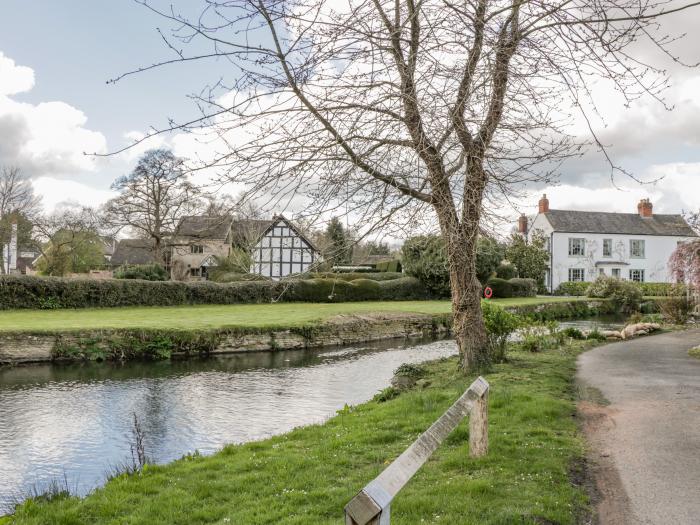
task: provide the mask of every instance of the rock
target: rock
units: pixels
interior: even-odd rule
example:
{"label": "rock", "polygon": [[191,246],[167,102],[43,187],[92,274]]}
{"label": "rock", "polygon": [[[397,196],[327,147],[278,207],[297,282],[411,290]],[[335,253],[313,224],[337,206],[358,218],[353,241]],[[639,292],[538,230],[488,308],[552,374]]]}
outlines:
{"label": "rock", "polygon": [[627,339],[638,336],[647,334],[660,329],[660,325],[657,323],[634,323],[626,326],[620,333],[622,339]]}
{"label": "rock", "polygon": [[601,335],[605,337],[610,340],[614,340],[623,339],[622,335],[620,331],[610,330],[604,330],[600,331]]}

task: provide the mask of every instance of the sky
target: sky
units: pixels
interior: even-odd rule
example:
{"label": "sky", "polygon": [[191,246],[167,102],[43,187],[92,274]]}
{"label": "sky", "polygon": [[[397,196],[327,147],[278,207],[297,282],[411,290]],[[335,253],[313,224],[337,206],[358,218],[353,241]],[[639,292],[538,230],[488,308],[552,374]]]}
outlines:
{"label": "sky", "polygon": [[[130,76],[112,85],[106,82],[113,77],[170,56],[156,28],[170,29],[166,21],[130,0],[0,0],[0,164],[17,164],[30,175],[48,210],[65,201],[96,206],[113,196],[110,186],[114,179],[129,172],[143,148],[118,155],[98,158],[83,154],[115,152],[152,127],[166,126],[170,117],[181,121],[198,114],[187,95],[200,90],[222,71],[222,64],[203,62],[167,67]],[[672,81],[666,96],[675,111],[669,112],[655,101],[646,99],[625,108],[611,91],[601,88],[596,95],[606,117],[598,130],[618,162],[648,184],[618,177],[613,184],[599,156],[589,155],[564,165],[558,185],[530,187],[530,193],[512,211],[514,217],[520,212],[533,213],[540,193],[547,193],[552,208],[634,212],[640,198],[649,197],[659,213],[675,213],[700,209],[700,70],[684,68],[668,60]],[[688,62],[700,62],[700,34],[693,30],[700,18],[700,9],[666,18],[664,25],[690,34],[675,47]],[[180,0],[175,9],[194,9],[200,2]],[[155,2],[167,7],[171,2]]]}

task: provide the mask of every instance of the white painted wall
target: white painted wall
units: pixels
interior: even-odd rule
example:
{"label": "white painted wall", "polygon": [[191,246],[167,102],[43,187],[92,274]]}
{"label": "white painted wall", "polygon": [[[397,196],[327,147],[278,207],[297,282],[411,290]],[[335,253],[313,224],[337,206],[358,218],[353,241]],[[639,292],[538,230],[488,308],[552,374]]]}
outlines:
{"label": "white painted wall", "polygon": [[318,259],[314,249],[291,228],[283,221],[279,220],[260,240],[252,251],[253,263],[251,271],[275,280],[293,274],[307,272],[313,264]]}
{"label": "white painted wall", "polygon": [[[668,259],[677,246],[678,242],[687,241],[690,237],[636,235],[552,232],[552,228],[544,215],[540,213],[534,220],[528,234],[529,239],[538,232],[551,240],[551,277],[550,290],[556,290],[560,283],[569,281],[569,268],[584,268],[584,278],[586,282],[594,281],[602,268],[606,275],[611,276],[613,267],[620,269],[620,278],[629,279],[629,269],[644,269],[644,282],[675,282],[668,270]],[[585,256],[569,256],[569,238],[585,238]],[[630,257],[630,241],[633,239],[645,240],[645,253],[643,258]],[[612,239],[612,257],[603,257],[603,239]]]}

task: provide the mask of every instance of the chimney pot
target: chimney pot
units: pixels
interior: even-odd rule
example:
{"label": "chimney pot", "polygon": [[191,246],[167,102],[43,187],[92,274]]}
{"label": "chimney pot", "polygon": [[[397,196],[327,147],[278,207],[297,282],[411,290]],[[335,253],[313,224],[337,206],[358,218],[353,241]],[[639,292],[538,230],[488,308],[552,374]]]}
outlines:
{"label": "chimney pot", "polygon": [[523,214],[519,217],[518,222],[518,232],[523,235],[526,235],[528,230],[528,218]]}
{"label": "chimney pot", "polygon": [[641,217],[645,218],[649,218],[653,216],[653,206],[651,202],[648,198],[639,200],[641,201],[638,204],[638,212]]}
{"label": "chimney pot", "polygon": [[547,213],[549,210],[549,201],[545,193],[539,201],[539,213]]}

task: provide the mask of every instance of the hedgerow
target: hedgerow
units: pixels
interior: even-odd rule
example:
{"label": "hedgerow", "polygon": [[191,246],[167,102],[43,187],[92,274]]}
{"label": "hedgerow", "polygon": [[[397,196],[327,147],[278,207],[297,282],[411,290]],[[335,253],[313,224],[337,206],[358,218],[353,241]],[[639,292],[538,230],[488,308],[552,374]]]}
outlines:
{"label": "hedgerow", "polygon": [[234,304],[302,301],[307,302],[339,302],[385,300],[419,300],[433,298],[422,283],[416,279],[408,277],[386,281],[359,279],[350,282],[336,279],[316,279],[275,282],[271,281],[255,281],[224,283],[127,280],[102,280],[53,278],[26,276],[1,276],[0,281],[0,309],[39,309],[136,306],[169,306],[193,304]]}

